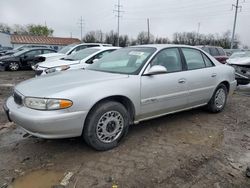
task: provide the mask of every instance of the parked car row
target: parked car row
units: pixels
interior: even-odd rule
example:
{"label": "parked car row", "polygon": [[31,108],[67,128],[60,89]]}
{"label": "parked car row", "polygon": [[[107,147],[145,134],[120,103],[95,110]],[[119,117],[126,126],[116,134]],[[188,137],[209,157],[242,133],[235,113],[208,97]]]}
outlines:
{"label": "parked car row", "polygon": [[13,54],[0,57],[0,70],[4,71],[5,70],[17,71],[18,70],[22,68],[28,68],[30,67],[30,63],[33,62],[34,58],[38,55],[42,54],[46,54],[55,52],[57,51],[48,48],[44,48],[40,47],[38,48],[32,48],[24,49]]}
{"label": "parked car row", "polygon": [[87,48],[93,47],[97,47],[112,46],[108,44],[90,43],[84,43],[82,44],[72,44],[67,46],[63,48],[58,52],[56,50],[52,49],[47,46],[35,45],[24,45],[17,48],[16,49],[7,51],[1,58],[0,56],[0,70],[9,70],[14,71],[25,68],[29,68],[33,66],[38,63],[45,61],[51,61],[66,57],[66,56],[74,53],[80,50]]}
{"label": "parked car row", "polygon": [[58,60],[51,61],[46,61],[38,64],[32,67],[35,71],[37,76],[43,75],[56,72],[68,70],[85,68],[89,65],[97,61],[104,56],[109,53],[115,50],[119,49],[119,47],[94,47],[90,48],[87,48],[79,51],[75,53],[71,53],[71,54],[63,58],[58,59]]}
{"label": "parked car row", "polygon": [[[127,134],[130,125],[136,123],[168,114],[203,106],[213,113],[221,112],[225,107],[228,95],[233,93],[236,87],[235,70],[230,66],[220,63],[210,55],[199,48],[182,45],[143,45],[118,49],[118,48],[101,46],[81,50],[68,56],[59,57],[54,62],[47,59],[34,68],[38,69],[44,67],[40,73],[48,75],[38,77],[23,82],[15,86],[13,95],[9,97],[4,106],[8,119],[19,125],[29,133],[35,136],[50,139],[74,137],[83,137],[86,143],[97,150],[107,150],[116,147],[123,137]],[[67,71],[61,70],[74,69],[78,64],[80,69]]]}

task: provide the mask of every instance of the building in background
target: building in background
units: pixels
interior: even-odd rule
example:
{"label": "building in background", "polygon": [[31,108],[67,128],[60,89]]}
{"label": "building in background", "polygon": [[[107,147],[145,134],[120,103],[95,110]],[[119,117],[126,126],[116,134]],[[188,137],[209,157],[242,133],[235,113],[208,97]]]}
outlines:
{"label": "building in background", "polygon": [[27,35],[18,35],[12,34],[0,33],[0,44],[3,46],[11,47],[15,48],[24,45],[45,45],[57,50],[64,46],[75,43],[79,43],[82,42],[78,39],[76,38],[72,38],[54,37],[37,36]]}
{"label": "building in background", "polygon": [[10,34],[6,33],[0,32],[0,46],[7,47],[12,47],[10,36]]}
{"label": "building in background", "polygon": [[25,45],[29,45],[33,44],[38,45],[46,45],[51,47],[57,50],[64,46],[75,43],[79,43],[81,42],[79,39],[75,38],[71,38],[53,37],[38,36],[24,35],[16,35],[12,34],[10,38],[11,38],[11,43],[13,48],[20,47],[18,46]]}

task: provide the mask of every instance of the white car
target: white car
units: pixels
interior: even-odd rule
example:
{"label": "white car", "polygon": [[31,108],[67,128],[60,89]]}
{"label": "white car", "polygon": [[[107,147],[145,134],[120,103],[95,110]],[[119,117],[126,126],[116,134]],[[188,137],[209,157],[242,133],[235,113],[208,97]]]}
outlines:
{"label": "white car", "polygon": [[[97,47],[110,47],[113,45],[109,44],[93,43],[83,43],[79,44],[72,44],[64,47],[56,53],[45,54],[37,56],[41,61],[40,62],[48,61],[52,61],[57,60],[71,54],[86,48]],[[32,67],[33,69],[36,67]]]}
{"label": "white car", "polygon": [[244,51],[240,52],[236,52],[231,55],[227,61],[227,64],[235,68],[236,79],[238,84],[241,85],[246,85],[250,83],[250,51]]}
{"label": "white car", "polygon": [[119,49],[119,47],[92,47],[94,48],[90,48],[84,49],[72,54],[58,60],[52,61],[46,61],[38,64],[38,65],[35,69],[36,76],[45,75],[51,73],[63,71],[67,70],[78,69],[86,68],[89,65],[101,58],[105,55],[115,50]]}

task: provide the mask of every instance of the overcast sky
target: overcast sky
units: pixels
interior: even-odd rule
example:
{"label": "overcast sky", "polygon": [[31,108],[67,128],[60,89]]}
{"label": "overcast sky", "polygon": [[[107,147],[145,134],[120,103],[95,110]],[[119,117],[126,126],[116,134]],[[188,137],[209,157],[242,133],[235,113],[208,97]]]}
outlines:
{"label": "overcast sky", "polygon": [[[155,36],[166,36],[170,38],[174,32],[198,31],[198,23],[200,23],[200,33],[222,33],[228,30],[232,30],[234,13],[231,9],[232,5],[237,0],[147,0],[121,0],[123,13],[122,14],[120,30],[122,34],[127,34],[131,37],[136,37],[139,32],[147,30],[146,18],[150,18],[150,27],[151,33]],[[104,33],[113,30],[117,31],[117,19],[113,11],[118,0],[27,0],[0,0],[0,22],[10,24],[45,24],[54,29],[54,36],[69,37],[72,32],[73,37],[80,37],[80,29],[79,22],[81,15],[84,20],[84,33],[93,30],[97,30],[101,29]],[[241,1],[242,10],[238,15],[238,19],[236,32],[240,37],[241,42],[250,46],[250,0]]]}

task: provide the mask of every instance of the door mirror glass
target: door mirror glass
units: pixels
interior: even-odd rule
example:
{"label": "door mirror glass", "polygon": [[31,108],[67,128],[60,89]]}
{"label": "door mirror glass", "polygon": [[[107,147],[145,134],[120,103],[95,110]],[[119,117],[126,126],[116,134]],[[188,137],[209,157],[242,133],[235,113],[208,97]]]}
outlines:
{"label": "door mirror glass", "polygon": [[95,63],[100,59],[95,59],[94,58],[93,63]]}
{"label": "door mirror glass", "polygon": [[163,66],[159,65],[155,65],[151,67],[144,75],[153,75],[167,73],[167,69]]}

